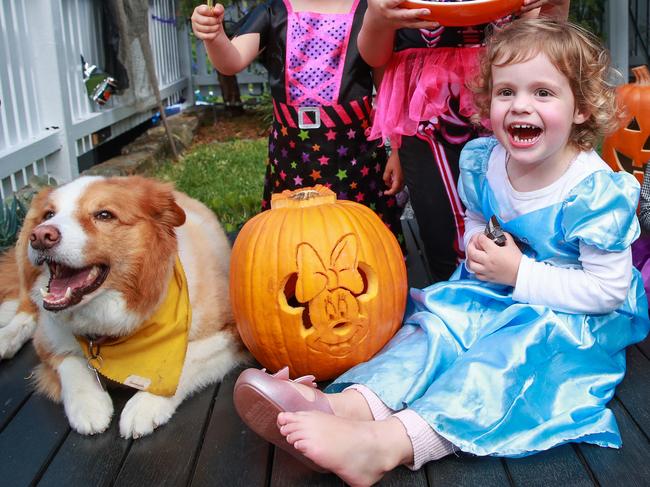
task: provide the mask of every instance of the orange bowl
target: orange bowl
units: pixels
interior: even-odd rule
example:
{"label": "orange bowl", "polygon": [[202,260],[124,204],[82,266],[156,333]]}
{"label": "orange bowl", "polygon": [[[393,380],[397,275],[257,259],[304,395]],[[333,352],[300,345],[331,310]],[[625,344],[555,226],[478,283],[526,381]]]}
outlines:
{"label": "orange bowl", "polygon": [[523,0],[476,0],[461,2],[444,2],[413,0],[407,0],[400,4],[400,7],[410,9],[428,9],[430,13],[420,18],[437,22],[444,26],[471,26],[491,22],[520,9],[523,4]]}

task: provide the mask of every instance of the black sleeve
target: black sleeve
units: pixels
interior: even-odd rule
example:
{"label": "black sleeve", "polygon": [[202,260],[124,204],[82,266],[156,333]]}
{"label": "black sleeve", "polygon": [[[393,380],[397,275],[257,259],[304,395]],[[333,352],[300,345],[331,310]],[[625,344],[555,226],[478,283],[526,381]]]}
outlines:
{"label": "black sleeve", "polygon": [[267,45],[271,28],[271,11],[269,3],[264,3],[259,5],[245,15],[236,25],[234,31],[234,35],[237,36],[250,33],[260,33],[260,51],[264,49]]}

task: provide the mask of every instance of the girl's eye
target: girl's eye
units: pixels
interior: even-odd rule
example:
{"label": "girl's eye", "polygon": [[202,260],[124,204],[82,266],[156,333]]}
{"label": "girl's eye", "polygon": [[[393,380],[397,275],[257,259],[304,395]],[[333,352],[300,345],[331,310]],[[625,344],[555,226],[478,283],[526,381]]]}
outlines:
{"label": "girl's eye", "polygon": [[102,221],[111,220],[115,218],[114,214],[107,210],[103,210],[99,211],[94,214],[95,219]]}
{"label": "girl's eye", "polygon": [[510,88],[506,88],[498,91],[497,94],[499,96],[506,96],[506,97],[514,95],[513,94],[513,90],[509,89]]}
{"label": "girl's eye", "polygon": [[544,89],[540,89],[538,90],[537,91],[537,95],[541,97],[547,97],[552,95],[552,93],[548,90]]}

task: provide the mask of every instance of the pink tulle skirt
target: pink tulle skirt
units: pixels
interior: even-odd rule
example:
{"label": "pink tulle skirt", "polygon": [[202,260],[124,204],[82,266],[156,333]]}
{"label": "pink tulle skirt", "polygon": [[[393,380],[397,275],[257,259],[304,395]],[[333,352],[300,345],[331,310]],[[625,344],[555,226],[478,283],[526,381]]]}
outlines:
{"label": "pink tulle skirt", "polygon": [[432,119],[449,112],[449,98],[458,98],[457,113],[468,118],[477,112],[473,99],[473,95],[466,83],[478,74],[479,55],[483,47],[471,47],[429,48],[414,48],[394,53],[386,68],[375,102],[375,115],[369,138],[374,139],[380,138],[384,141],[389,138],[392,147],[400,147],[402,135],[411,136],[416,133],[419,122]]}

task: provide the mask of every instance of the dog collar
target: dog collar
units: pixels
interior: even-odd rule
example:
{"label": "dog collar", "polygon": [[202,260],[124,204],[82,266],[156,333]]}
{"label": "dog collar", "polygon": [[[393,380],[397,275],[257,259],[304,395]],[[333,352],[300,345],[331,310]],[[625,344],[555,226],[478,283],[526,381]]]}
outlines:
{"label": "dog collar", "polygon": [[187,282],[181,262],[177,255],[165,299],[153,315],[144,322],[133,335],[112,339],[103,338],[92,340],[87,337],[75,337],[81,346],[89,366],[104,377],[130,387],[164,396],[172,396],[176,392],[186,354],[191,317],[191,309]]}

